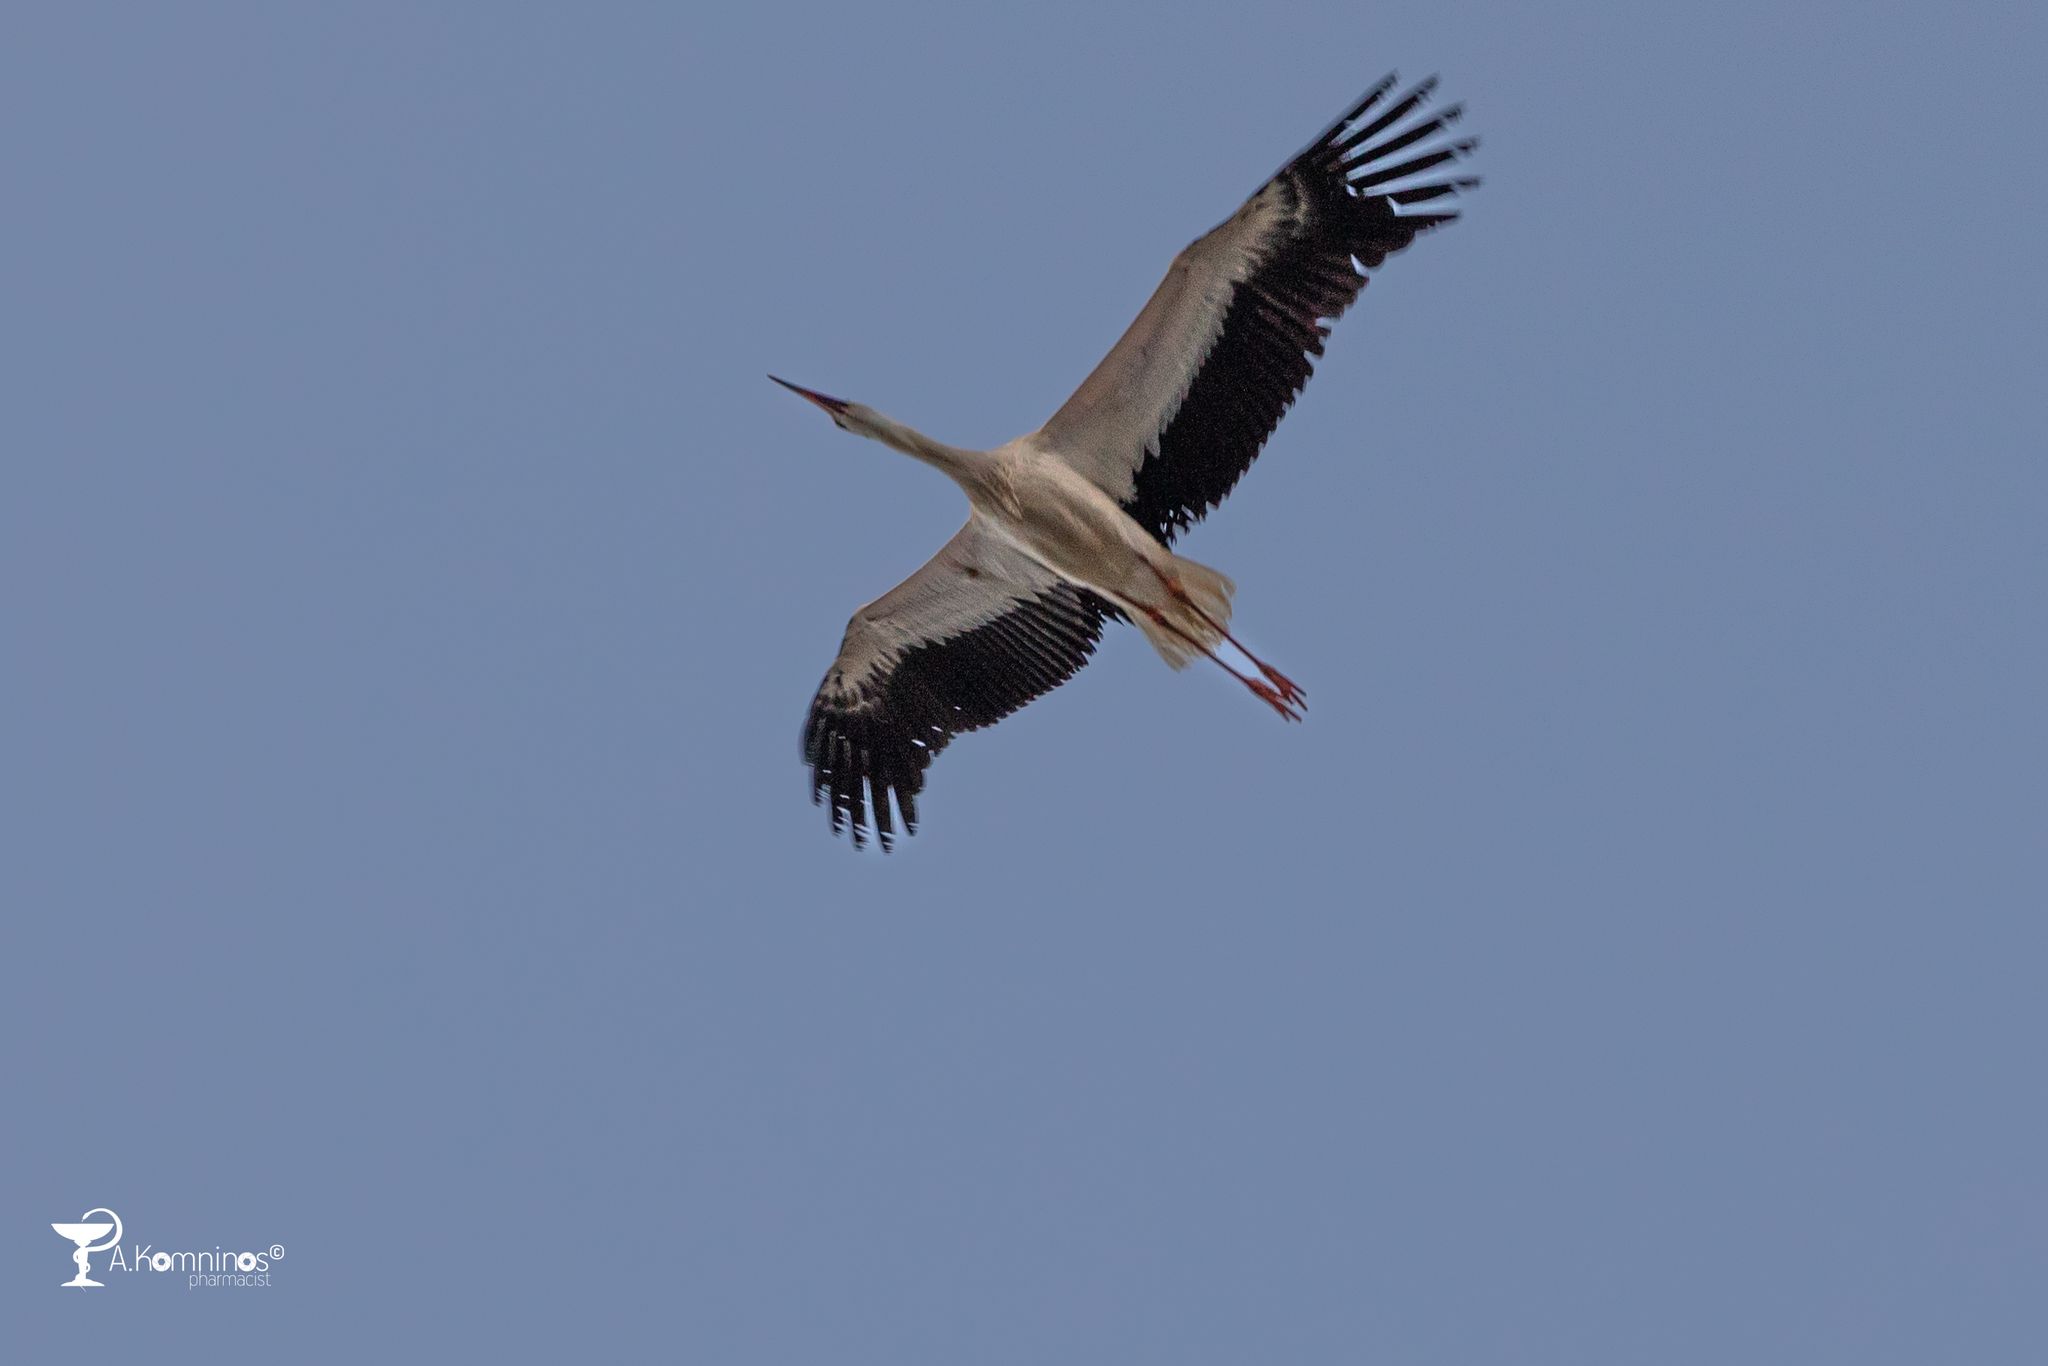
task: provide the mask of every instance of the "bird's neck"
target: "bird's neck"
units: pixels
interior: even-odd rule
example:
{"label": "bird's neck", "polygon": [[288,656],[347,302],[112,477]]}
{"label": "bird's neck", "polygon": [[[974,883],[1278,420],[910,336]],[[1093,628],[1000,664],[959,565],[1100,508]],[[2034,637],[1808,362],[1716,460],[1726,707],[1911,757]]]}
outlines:
{"label": "bird's neck", "polygon": [[951,446],[928,437],[908,426],[885,418],[879,418],[872,433],[874,438],[897,450],[943,471],[964,487],[973,487],[989,459],[986,452]]}

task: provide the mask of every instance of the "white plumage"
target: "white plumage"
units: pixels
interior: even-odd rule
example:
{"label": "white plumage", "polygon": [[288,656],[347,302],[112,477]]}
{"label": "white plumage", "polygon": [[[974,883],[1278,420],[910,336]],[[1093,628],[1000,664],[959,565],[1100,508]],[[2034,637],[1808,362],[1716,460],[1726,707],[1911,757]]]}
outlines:
{"label": "white plumage", "polygon": [[[907,581],[856,612],[808,714],[802,744],[817,801],[829,799],[832,828],[849,830],[858,848],[871,830],[890,848],[898,815],[912,834],[926,767],[953,735],[991,724],[1069,678],[1090,656],[1108,616],[1134,621],[1173,668],[1207,655],[1285,717],[1299,720],[1305,696],[1287,677],[1249,654],[1229,633],[1231,580],[1170,550],[1171,540],[1226,497],[1307,380],[1331,320],[1343,313],[1384,258],[1456,214],[1412,209],[1477,184],[1472,178],[1418,179],[1477,145],[1438,137],[1460,111],[1420,117],[1433,79],[1378,110],[1394,82],[1390,75],[1255,192],[1231,218],[1181,251],[1138,319],[1044,427],[988,452],[947,446],[867,408],[777,380],[827,411],[839,427],[883,442],[947,472],[969,496],[969,522]],[[1216,651],[1235,644],[1258,672],[1241,672]]]}

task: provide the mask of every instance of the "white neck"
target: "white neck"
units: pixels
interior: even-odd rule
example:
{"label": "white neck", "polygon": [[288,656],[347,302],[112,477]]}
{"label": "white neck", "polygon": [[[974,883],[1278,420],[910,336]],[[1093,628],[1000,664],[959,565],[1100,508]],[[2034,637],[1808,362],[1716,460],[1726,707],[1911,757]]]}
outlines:
{"label": "white neck", "polygon": [[988,464],[988,453],[949,445],[932,439],[906,425],[875,413],[871,429],[861,433],[943,471],[964,487],[972,487]]}

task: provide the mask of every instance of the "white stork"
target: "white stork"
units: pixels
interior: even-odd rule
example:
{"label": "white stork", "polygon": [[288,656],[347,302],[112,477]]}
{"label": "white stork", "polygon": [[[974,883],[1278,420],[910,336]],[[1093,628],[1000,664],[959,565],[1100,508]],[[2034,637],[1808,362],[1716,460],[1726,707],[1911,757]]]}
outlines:
{"label": "white stork", "polygon": [[[1456,105],[1422,118],[1434,77],[1374,113],[1396,81],[1390,74],[1266,182],[1226,221],[1181,251],[1138,318],[1062,408],[1040,429],[987,452],[945,445],[863,406],[783,383],[827,412],[836,425],[932,464],[959,483],[972,507],[966,525],[909,579],[855,613],[807,716],[801,750],[811,770],[814,804],[829,796],[832,827],[862,846],[871,827],[885,851],[893,844],[892,801],[911,835],[926,767],[955,734],[991,725],[1071,677],[1089,658],[1109,616],[1134,621],[1171,668],[1202,655],[1216,661],[1283,717],[1300,720],[1305,694],[1230,636],[1231,580],[1168,549],[1171,539],[1220,503],[1247,469],[1310,375],[1327,333],[1385,258],[1457,214],[1407,210],[1477,185],[1472,178],[1416,178],[1471,151],[1477,142],[1437,138],[1460,114]],[[1216,653],[1227,640],[1258,670],[1246,674]]]}

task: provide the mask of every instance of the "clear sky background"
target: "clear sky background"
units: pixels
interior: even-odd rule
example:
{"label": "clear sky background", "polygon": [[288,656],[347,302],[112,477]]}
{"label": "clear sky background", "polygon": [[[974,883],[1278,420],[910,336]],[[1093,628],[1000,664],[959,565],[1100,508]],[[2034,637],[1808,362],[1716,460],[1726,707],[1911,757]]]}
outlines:
{"label": "clear sky background", "polygon": [[[709,1363],[2037,1363],[2048,1358],[2048,842],[2042,77],[2048,22],[2033,5],[1039,5],[12,5],[0,46],[0,1068],[0,1357],[24,1361],[674,1360]],[[1171,675],[1127,628],[1067,688],[943,756],[907,850],[857,858],[808,803],[798,724],[850,611],[920,563],[959,523],[962,498],[931,470],[835,431],[763,372],[866,401],[949,441],[991,445],[1045,418],[1123,328],[1167,263],[1362,89],[1391,66],[1467,100],[1486,181],[1462,223],[1388,264],[1252,476],[1185,548],[1237,577],[1242,631],[1310,691],[1308,724],[1290,729],[1218,674]],[[202,1290],[136,1276],[78,1293],[54,1222],[100,1204],[156,1249],[284,1245],[271,1288]]]}

